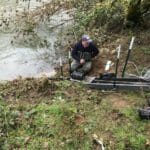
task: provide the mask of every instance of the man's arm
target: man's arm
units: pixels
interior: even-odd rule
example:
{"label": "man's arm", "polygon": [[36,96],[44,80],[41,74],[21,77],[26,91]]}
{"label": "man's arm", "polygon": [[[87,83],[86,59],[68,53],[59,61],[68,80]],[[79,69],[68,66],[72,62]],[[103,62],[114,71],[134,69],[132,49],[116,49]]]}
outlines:
{"label": "man's arm", "polygon": [[78,44],[79,43],[75,44],[75,47],[74,45],[71,55],[72,53],[72,58],[78,61],[80,61],[80,58],[78,52]]}
{"label": "man's arm", "polygon": [[97,47],[92,43],[92,57],[94,57],[98,55],[99,53],[99,51]]}

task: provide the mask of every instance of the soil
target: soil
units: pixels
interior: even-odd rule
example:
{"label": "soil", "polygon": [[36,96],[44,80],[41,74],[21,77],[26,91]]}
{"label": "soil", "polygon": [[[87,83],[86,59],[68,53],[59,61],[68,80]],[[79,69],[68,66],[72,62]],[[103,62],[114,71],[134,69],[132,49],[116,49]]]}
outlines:
{"label": "soil", "polygon": [[124,99],[123,98],[121,94],[114,94],[107,97],[107,99],[111,101],[109,102],[111,102],[113,107],[115,108],[113,109],[118,109],[125,108],[129,106],[129,103]]}

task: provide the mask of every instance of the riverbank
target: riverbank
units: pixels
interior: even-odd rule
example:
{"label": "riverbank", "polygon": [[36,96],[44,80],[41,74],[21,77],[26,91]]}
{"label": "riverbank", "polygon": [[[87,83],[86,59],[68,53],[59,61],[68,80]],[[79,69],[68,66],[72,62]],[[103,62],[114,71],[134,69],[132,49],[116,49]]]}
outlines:
{"label": "riverbank", "polygon": [[[85,3],[79,0],[71,3],[67,0],[61,1],[60,0],[56,1],[53,0],[46,3],[46,1],[42,2],[36,2],[30,7],[37,8],[29,10],[26,8],[21,10],[17,10],[14,18],[9,15],[4,16],[12,9],[2,10],[3,14],[1,17],[0,27],[2,34],[0,34],[0,41],[3,43],[0,47],[0,68],[1,72],[0,76],[0,80],[11,80],[17,78],[18,76],[29,77],[40,77],[43,75],[50,76],[55,74],[54,68],[59,65],[59,59],[61,56],[65,65],[67,63],[67,54],[71,47],[81,38],[82,34],[89,34],[100,50],[100,55],[94,60],[93,69],[89,75],[95,76],[104,71],[104,68],[107,61],[110,60],[115,64],[116,58],[116,49],[120,44],[122,45],[120,66],[119,67],[119,75],[121,72],[126,56],[130,41],[132,36],[135,36],[135,43],[127,72],[138,75],[143,75],[149,66],[150,62],[149,55],[149,46],[150,32],[149,28],[143,27],[127,28],[125,25],[126,21],[125,16],[126,16],[127,2],[116,2],[112,4],[108,1],[104,1],[100,3],[96,1]],[[68,65],[64,66],[64,72],[68,72]],[[17,5],[20,9],[20,4],[13,4],[13,9]],[[112,66],[111,72],[115,70],[115,65]],[[21,2],[27,5],[27,2]],[[7,34],[4,33],[6,28]],[[145,68],[143,73],[143,68]]]}
{"label": "riverbank", "polygon": [[[137,109],[143,107],[146,103],[146,98],[150,96],[149,93],[145,93],[142,91],[135,92],[129,91],[100,91],[92,90],[81,84],[67,81],[50,81],[46,78],[28,78],[24,79],[20,78],[15,80],[6,82],[0,84],[0,141],[1,149],[25,149],[23,148],[32,149],[65,149],[78,149],[85,150],[98,148],[98,145],[93,142],[93,136],[102,141],[107,149],[116,150],[132,149],[147,150],[150,148],[150,138],[149,140],[150,130],[149,121],[143,121],[139,119]],[[91,75],[98,75],[99,71],[103,71],[104,62],[109,58],[115,62],[116,53],[112,54],[112,48],[114,48],[118,45],[117,38],[121,39],[124,42],[123,49],[127,49],[130,40],[130,36],[126,37],[121,35],[114,36],[112,42],[109,41],[104,44],[104,48],[101,48],[101,55],[94,61],[95,65],[93,69],[96,70],[91,72]],[[149,63],[149,55],[148,38],[144,38],[150,36],[145,32],[141,32],[137,37],[130,61],[134,60],[142,73],[143,67],[148,67]],[[137,73],[130,63],[128,66],[128,72],[137,74]],[[121,64],[119,72],[121,72],[121,67],[127,51],[123,51],[122,54]],[[67,77],[67,70],[68,66],[66,64],[64,73]],[[102,69],[98,69],[100,65]]]}
{"label": "riverbank", "polygon": [[[62,150],[82,150],[99,149],[98,145],[93,141],[95,137],[103,143],[106,149],[111,150],[150,150],[150,126],[149,121],[141,120],[138,116],[138,109],[146,105],[146,100],[150,95],[149,91],[146,93],[141,90],[136,92],[130,91],[99,91],[93,90],[80,83],[65,81],[50,81],[47,77],[39,78],[20,78],[10,81],[0,83],[0,149],[4,150],[11,149],[28,149],[35,150],[39,149]],[[89,76],[96,76],[103,72],[107,60],[111,60],[114,64],[110,72],[114,71],[116,56],[116,46],[122,45],[119,69],[119,76],[123,67],[130,41],[132,36],[135,36],[135,41],[127,69],[127,74],[143,75],[149,67],[150,61],[150,30],[142,27],[126,28],[124,24],[124,20],[126,9],[123,1],[112,4],[107,2],[97,3],[96,0],[85,2],[83,0],[73,1],[73,4],[66,0],[62,1],[53,1],[55,5],[47,4],[42,10],[42,14],[38,10],[33,13],[27,25],[34,23],[34,15],[38,17],[36,26],[39,22],[39,18],[44,25],[39,29],[45,29],[45,24],[50,15],[56,12],[61,12],[59,8],[65,8],[69,10],[75,6],[76,10],[73,16],[75,23],[72,28],[64,32],[63,36],[69,39],[62,39],[59,33],[60,39],[53,46],[60,50],[60,46],[66,55],[70,49],[80,38],[82,34],[89,34],[97,45],[100,51],[100,55],[94,60],[93,69]],[[42,54],[42,59],[49,58],[52,56],[49,49],[43,54],[41,50],[38,56]],[[64,75],[68,77],[68,69],[67,58],[64,58]],[[31,34],[35,26],[28,26],[24,31]],[[55,31],[55,24],[49,28]],[[60,53],[56,57],[63,57]],[[54,38],[52,33],[49,38]],[[57,76],[61,75],[58,70]],[[58,22],[61,17],[59,14]],[[37,67],[41,66],[37,63]],[[33,41],[29,39],[30,43]],[[29,65],[27,69],[31,66]]]}
{"label": "riverbank", "polygon": [[[1,149],[21,149],[25,148],[30,149],[65,149],[78,149],[85,150],[98,148],[98,145],[93,142],[93,136],[96,137],[102,141],[107,149],[116,150],[132,149],[147,150],[150,148],[150,138],[149,140],[150,130],[149,121],[143,121],[139,119],[137,109],[143,107],[146,103],[146,97],[150,97],[149,93],[144,93],[141,91],[136,92],[128,91],[107,91],[97,91],[89,89],[81,84],[67,81],[50,81],[46,78],[28,78],[24,79],[20,78],[12,81],[8,81],[0,85],[0,141]],[[145,43],[149,43],[145,40],[141,40],[143,36],[140,36],[140,46],[137,41],[131,59],[136,61],[141,71],[149,65],[149,52]],[[91,76],[99,73],[99,65],[104,66],[103,60],[108,60],[107,56],[110,56],[111,51],[105,48],[104,51],[94,63],[96,64],[94,67],[95,71],[91,72]],[[128,70],[129,72],[137,74],[129,63]],[[124,46],[128,47],[129,37],[124,41],[126,41]],[[112,60],[115,60],[116,54],[111,55]],[[110,45],[110,49],[118,44]],[[67,75],[67,65],[64,73]],[[125,51],[122,57],[126,55]],[[118,72],[121,72],[121,67]],[[120,62],[123,62],[122,58]]]}

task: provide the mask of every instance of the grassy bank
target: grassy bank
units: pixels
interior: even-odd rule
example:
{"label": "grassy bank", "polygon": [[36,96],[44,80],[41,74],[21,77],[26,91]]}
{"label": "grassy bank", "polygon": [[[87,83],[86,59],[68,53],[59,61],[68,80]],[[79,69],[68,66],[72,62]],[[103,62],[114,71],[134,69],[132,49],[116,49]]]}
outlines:
{"label": "grassy bank", "polygon": [[25,80],[15,80],[15,81],[0,85],[0,91],[1,95],[0,102],[0,149],[46,149],[57,150],[55,149],[73,150],[77,149],[86,150],[94,149],[98,146],[93,143],[93,134],[98,136],[98,138],[102,140],[107,149],[114,150],[122,150],[126,149],[139,150],[145,150],[150,148],[150,127],[148,121],[141,121],[138,116],[137,108],[145,104],[145,99],[142,92],[135,93],[133,92],[102,92],[89,89],[83,85],[67,81],[63,82],[50,82],[46,79],[27,79]]}

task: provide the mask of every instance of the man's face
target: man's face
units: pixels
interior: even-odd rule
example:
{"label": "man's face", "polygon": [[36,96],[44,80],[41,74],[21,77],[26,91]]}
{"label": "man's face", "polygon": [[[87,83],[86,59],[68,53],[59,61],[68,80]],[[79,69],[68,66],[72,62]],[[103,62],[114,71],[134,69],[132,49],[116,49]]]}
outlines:
{"label": "man's face", "polygon": [[89,43],[85,40],[82,41],[82,45],[85,49],[86,48],[89,46]]}

